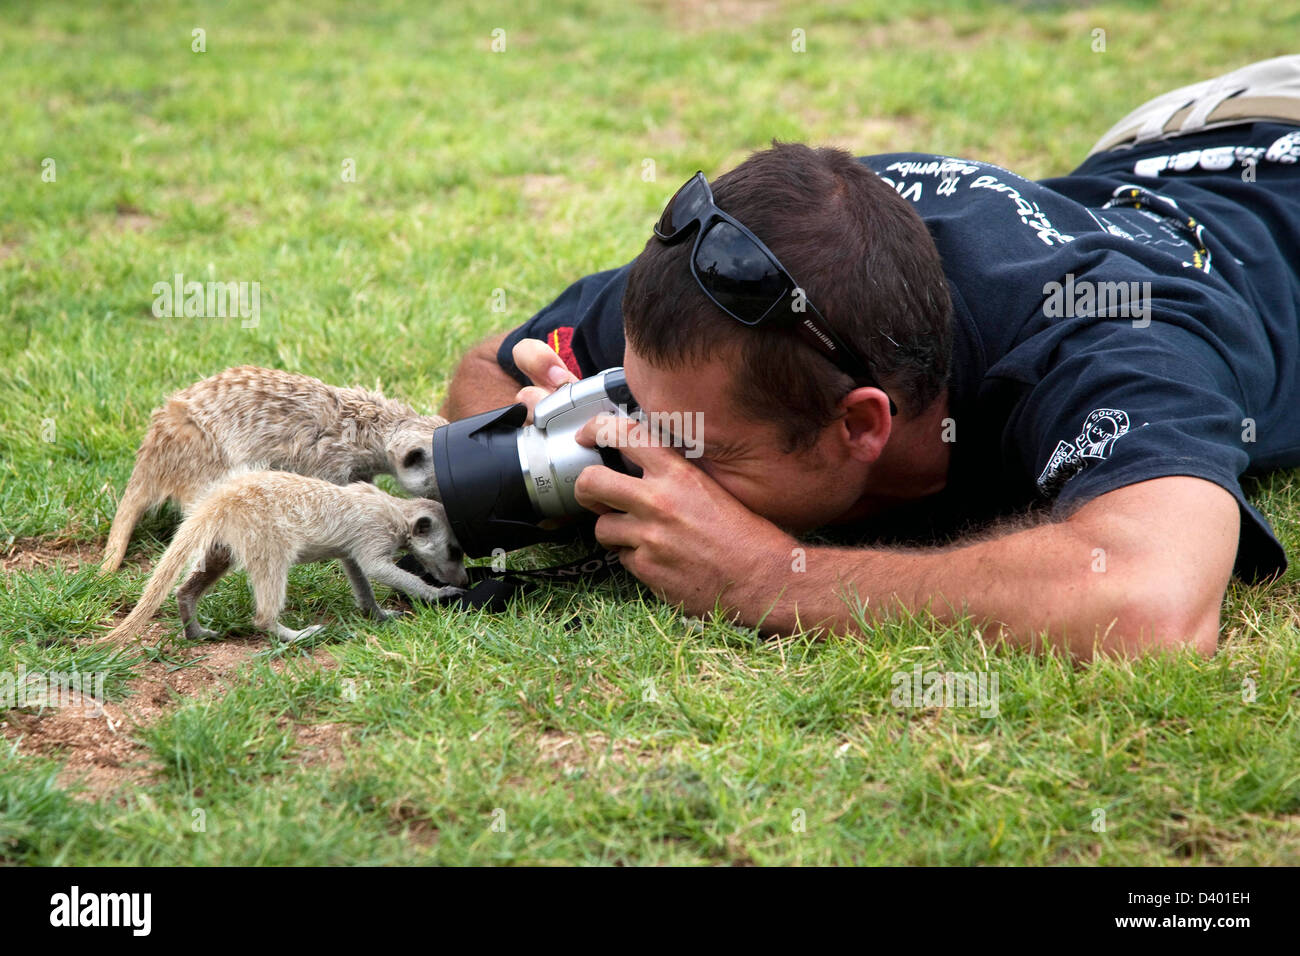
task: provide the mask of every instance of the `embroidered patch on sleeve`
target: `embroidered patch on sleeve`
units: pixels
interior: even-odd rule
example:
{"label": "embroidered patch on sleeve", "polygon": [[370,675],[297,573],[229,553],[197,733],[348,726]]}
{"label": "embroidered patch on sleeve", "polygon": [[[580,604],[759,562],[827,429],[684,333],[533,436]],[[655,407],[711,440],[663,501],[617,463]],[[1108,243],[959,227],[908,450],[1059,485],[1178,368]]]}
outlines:
{"label": "embroidered patch on sleeve", "polygon": [[565,327],[561,326],[549,333],[546,340],[550,346],[560,357],[570,371],[579,378],[585,377],[572,350],[573,327]]}
{"label": "embroidered patch on sleeve", "polygon": [[1109,456],[1116,440],[1129,431],[1130,423],[1127,413],[1119,409],[1102,408],[1093,410],[1085,419],[1079,435],[1075,437],[1073,443],[1060,440],[1036,482],[1041,493],[1048,496],[1054,496],[1068,480],[1088,465],[1091,460],[1103,460]]}

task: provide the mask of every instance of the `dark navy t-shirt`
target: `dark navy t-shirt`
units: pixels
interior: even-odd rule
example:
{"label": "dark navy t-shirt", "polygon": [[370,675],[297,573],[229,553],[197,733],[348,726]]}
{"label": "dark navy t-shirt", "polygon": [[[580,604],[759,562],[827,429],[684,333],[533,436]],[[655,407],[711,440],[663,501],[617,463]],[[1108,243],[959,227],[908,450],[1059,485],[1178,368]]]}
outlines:
{"label": "dark navy t-shirt", "polygon": [[[926,223],[941,255],[954,306],[954,348],[949,396],[953,450],[946,490],[843,533],[905,541],[937,541],[1019,509],[1050,506],[1060,518],[1103,493],[1153,478],[1186,474],[1212,481],[1234,494],[1243,512],[1236,573],[1252,582],[1285,571],[1286,557],[1265,519],[1246,500],[1239,481],[1242,474],[1300,464],[1300,129],[1258,122],[1096,155],[1068,176],[1033,183],[989,163],[920,153],[885,154],[861,159],[909,201]],[[578,376],[623,363],[622,300],[628,266],[583,278],[507,338],[497,357],[502,367],[524,383],[509,354],[524,336],[548,340]]]}

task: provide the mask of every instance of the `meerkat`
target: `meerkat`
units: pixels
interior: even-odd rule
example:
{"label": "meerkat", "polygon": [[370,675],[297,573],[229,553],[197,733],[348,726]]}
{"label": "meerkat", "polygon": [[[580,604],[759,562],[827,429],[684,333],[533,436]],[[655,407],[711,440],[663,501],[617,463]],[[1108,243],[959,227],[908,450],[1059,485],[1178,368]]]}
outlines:
{"label": "meerkat", "polygon": [[432,433],[446,418],[419,415],[408,406],[372,391],[332,386],[307,376],[249,366],[230,368],[173,394],[152,415],[150,426],[137,454],[136,463],[113,519],[102,563],[103,572],[116,571],[124,558],[133,529],[145,512],[171,499],[187,515],[207,490],[242,467],[294,472],[339,484],[371,480],[379,473],[392,474],[404,490],[418,498],[439,499],[432,459]]}
{"label": "meerkat", "polygon": [[[468,581],[461,549],[453,537],[442,504],[429,499],[399,499],[363,481],[344,485],[285,472],[251,471],[236,475],[215,488],[182,523],[130,614],[106,638],[116,644],[137,636],[164,601],[190,561],[197,556],[201,560],[178,592],[177,600],[186,636],[193,641],[217,636],[213,631],[200,627],[195,611],[202,595],[233,566],[245,568],[255,602],[255,626],[286,641],[301,640],[319,631],[322,624],[295,631],[277,621],[285,603],[287,575],[292,565],[340,558],[360,609],[379,621],[393,616],[378,606],[369,581],[377,581],[428,601],[460,593]],[[394,563],[396,554],[407,548],[430,574],[449,585],[437,589]]]}

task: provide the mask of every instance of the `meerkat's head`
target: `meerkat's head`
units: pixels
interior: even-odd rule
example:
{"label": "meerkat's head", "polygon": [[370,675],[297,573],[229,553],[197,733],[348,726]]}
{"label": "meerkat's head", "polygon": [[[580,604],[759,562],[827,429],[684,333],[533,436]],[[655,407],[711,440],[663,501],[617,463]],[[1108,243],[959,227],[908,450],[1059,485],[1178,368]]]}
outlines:
{"label": "meerkat's head", "polygon": [[393,433],[388,442],[385,451],[390,468],[398,483],[410,494],[418,498],[440,499],[432,458],[433,434],[436,427],[446,424],[446,420],[435,416],[428,416],[403,422]]}
{"label": "meerkat's head", "polygon": [[409,550],[430,574],[449,585],[464,588],[468,583],[468,576],[463,563],[464,554],[450,527],[442,504],[432,499],[421,499],[409,503],[407,512],[408,518]]}

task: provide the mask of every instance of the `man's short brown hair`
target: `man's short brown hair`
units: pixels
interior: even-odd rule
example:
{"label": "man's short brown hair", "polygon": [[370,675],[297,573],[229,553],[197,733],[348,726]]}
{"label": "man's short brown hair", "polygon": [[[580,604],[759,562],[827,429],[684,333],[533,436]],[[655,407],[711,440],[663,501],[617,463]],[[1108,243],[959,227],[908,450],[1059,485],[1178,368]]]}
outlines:
{"label": "man's short brown hair", "polygon": [[[772,148],[754,153],[745,162],[710,184],[718,207],[743,223],[771,249],[835,332],[862,355],[902,414],[915,414],[929,406],[947,384],[951,355],[951,303],[940,257],[923,221],[898,193],[847,151],[773,141]],[[626,342],[651,364],[668,369],[734,355],[733,402],[750,417],[773,422],[784,433],[787,452],[809,447],[823,428],[838,417],[837,403],[854,386],[851,378],[790,331],[742,325],[711,302],[691,275],[689,260],[695,234],[669,246],[652,236],[631,268],[622,305]]]}

